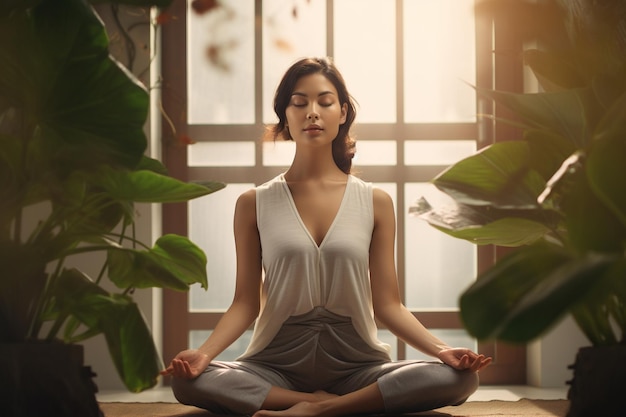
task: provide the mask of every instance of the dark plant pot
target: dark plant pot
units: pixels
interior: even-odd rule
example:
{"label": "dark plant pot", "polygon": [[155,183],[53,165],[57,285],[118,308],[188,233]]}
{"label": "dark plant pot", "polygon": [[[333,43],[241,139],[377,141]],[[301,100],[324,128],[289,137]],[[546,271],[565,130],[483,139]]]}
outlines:
{"label": "dark plant pot", "polygon": [[592,416],[613,417],[626,417],[626,404],[624,397],[626,382],[626,345],[617,346],[597,347],[587,347],[579,349],[576,359],[575,364],[571,366],[573,370],[573,379],[569,381],[570,387],[568,393],[568,398],[570,402],[570,408],[566,417],[588,417]]}
{"label": "dark plant pot", "polygon": [[0,415],[7,417],[34,417],[53,416],[82,417],[103,417],[95,396],[97,389],[92,379],[94,375],[90,368],[83,366],[83,346],[54,343],[33,342],[33,343],[0,344]]}

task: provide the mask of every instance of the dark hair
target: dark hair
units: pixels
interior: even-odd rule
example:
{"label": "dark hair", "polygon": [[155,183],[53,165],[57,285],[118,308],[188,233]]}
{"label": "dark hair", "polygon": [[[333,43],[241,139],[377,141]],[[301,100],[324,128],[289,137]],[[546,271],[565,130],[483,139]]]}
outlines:
{"label": "dark hair", "polygon": [[324,76],[333,84],[337,91],[340,104],[347,104],[346,121],[339,128],[338,133],[332,144],[334,161],[341,170],[347,174],[351,173],[352,162],[355,152],[356,140],[350,136],[350,130],[356,116],[355,101],[347,90],[344,79],[330,58],[320,58],[314,57],[301,59],[295,63],[287,70],[277,88],[274,99],[274,109],[279,121],[267,129],[265,137],[275,141],[280,135],[284,140],[292,140],[286,127],[286,109],[289,104],[293,91],[298,80],[304,76],[320,73]]}

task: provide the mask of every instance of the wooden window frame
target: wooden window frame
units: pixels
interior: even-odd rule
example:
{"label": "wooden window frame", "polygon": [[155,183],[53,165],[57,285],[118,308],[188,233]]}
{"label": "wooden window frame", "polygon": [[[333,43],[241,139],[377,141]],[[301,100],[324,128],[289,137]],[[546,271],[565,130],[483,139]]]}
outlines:
{"label": "wooden window frame", "polygon": [[[522,64],[519,59],[523,44],[508,31],[506,23],[484,16],[476,20],[477,75],[476,86],[521,92],[523,88]],[[162,96],[164,110],[176,125],[178,136],[196,137],[207,128],[200,126],[188,126],[186,122],[186,47],[181,47],[186,37],[186,2],[173,2],[169,11],[177,19],[162,27],[162,71],[163,75]],[[400,129],[384,124],[360,125],[355,127],[359,141],[393,137],[401,144],[406,140],[440,140],[477,137],[479,148],[519,134],[512,127],[497,125],[488,118],[481,118],[475,123],[444,124],[400,124]],[[163,296],[163,355],[166,362],[188,345],[189,331],[213,329],[223,313],[188,313],[188,293],[165,290]],[[164,162],[172,176],[183,180],[228,178],[232,182],[250,182],[250,178],[270,178],[284,171],[283,167],[262,166],[262,142],[256,141],[256,167],[233,167],[215,168],[187,167],[187,149],[174,139],[164,141]],[[513,385],[526,383],[526,347],[490,341],[478,343],[478,351],[494,358],[493,364],[481,373],[481,383],[490,385],[505,384]],[[446,167],[402,167],[366,167],[361,177],[367,181],[374,177],[376,182],[392,182],[398,184],[397,202],[404,201],[404,183],[428,181]],[[187,235],[187,204],[167,204],[163,208],[163,232]],[[441,329],[463,328],[458,312],[413,312],[426,327]],[[480,246],[477,251],[478,272],[486,270],[507,251],[503,248],[492,246]],[[238,134],[259,139],[262,133],[261,94],[256,94],[256,125],[236,126]],[[497,108],[489,101],[477,98],[477,112],[503,117],[510,115],[503,109]],[[403,120],[402,59],[399,52],[398,67],[398,121]],[[212,137],[227,137],[235,126],[220,125],[211,127]],[[404,228],[398,227],[397,253],[404,253]],[[261,62],[260,36],[256,36],[255,62]],[[404,277],[404,255],[398,261],[398,277]],[[397,162],[405,160],[403,146],[397,146]],[[397,22],[401,22],[401,0],[396,0]],[[399,225],[404,224],[405,214],[402,209],[397,211]],[[329,20],[332,23],[332,0],[328,0]],[[255,83],[262,86],[261,74],[257,71]],[[257,16],[262,5],[260,0],[256,0]],[[404,279],[400,279],[401,290],[404,294]],[[164,121],[164,131],[169,130],[168,122]],[[400,353],[404,348],[402,342],[398,341]],[[400,24],[397,30],[400,36],[402,29]],[[403,50],[399,42],[398,51]]]}

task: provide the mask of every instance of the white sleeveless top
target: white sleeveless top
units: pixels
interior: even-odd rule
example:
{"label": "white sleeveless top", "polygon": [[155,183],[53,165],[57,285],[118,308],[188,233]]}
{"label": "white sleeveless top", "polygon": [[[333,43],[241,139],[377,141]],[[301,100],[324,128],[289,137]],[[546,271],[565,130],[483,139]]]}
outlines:
{"label": "white sleeveless top", "polygon": [[317,245],[299,215],[287,183],[282,174],[256,188],[256,219],[261,241],[263,266],[265,273],[262,289],[260,314],[256,321],[252,338],[247,350],[239,359],[243,359],[261,351],[270,343],[288,317],[304,314],[317,307],[322,307],[336,314],[350,317],[354,328],[366,343],[375,349],[388,354],[390,347],[378,340],[373,311],[369,278],[369,249],[374,222],[372,185],[350,175],[341,204],[335,218],[321,244]]}

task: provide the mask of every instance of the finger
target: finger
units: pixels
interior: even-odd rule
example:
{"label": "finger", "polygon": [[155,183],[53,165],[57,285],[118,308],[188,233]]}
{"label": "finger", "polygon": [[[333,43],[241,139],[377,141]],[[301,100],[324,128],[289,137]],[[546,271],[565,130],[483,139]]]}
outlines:
{"label": "finger", "polygon": [[194,375],[192,371],[191,367],[189,363],[185,361],[183,364],[184,372],[187,377],[193,377]]}
{"label": "finger", "polygon": [[472,362],[470,366],[470,369],[475,372],[479,370],[483,359],[484,359],[484,356],[482,355],[478,355]]}
{"label": "finger", "polygon": [[184,368],[183,361],[179,360],[173,360],[172,363],[174,371],[174,375],[178,377],[180,377],[184,376]]}
{"label": "finger", "polygon": [[479,356],[474,364],[473,370],[476,372],[477,372],[486,366],[490,361],[490,359],[488,362],[484,355],[479,355]]}
{"label": "finger", "polygon": [[465,354],[460,358],[459,363],[459,369],[467,369],[469,364],[469,356],[466,354]]}
{"label": "finger", "polygon": [[173,367],[171,365],[166,368],[160,371],[160,375],[171,375],[173,371]]}
{"label": "finger", "polygon": [[489,357],[487,358],[486,358],[481,362],[479,370],[481,370],[491,364],[493,358]]}

